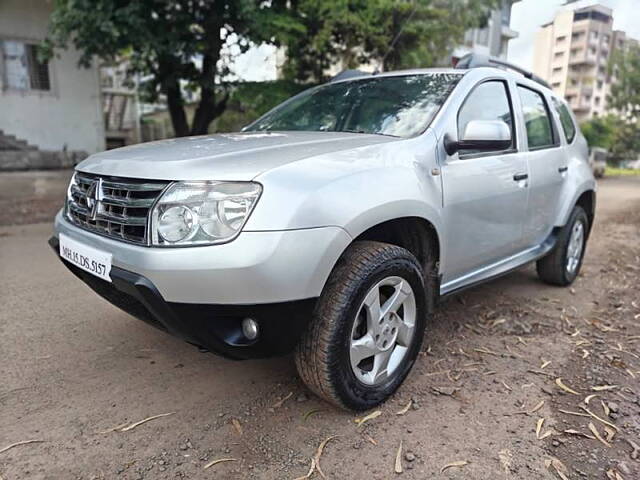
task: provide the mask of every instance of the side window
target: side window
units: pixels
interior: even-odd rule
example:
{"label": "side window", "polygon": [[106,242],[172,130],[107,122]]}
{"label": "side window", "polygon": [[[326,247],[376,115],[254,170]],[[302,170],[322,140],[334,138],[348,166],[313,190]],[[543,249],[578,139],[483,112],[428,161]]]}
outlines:
{"label": "side window", "polygon": [[553,98],[553,103],[556,110],[558,114],[563,128],[567,143],[571,143],[575,137],[576,133],[576,128],[570,113],[566,105],[562,102],[555,98]]}
{"label": "side window", "polygon": [[521,101],[528,141],[529,149],[538,149],[551,147],[557,144],[554,140],[553,129],[549,112],[545,101],[543,97],[540,93],[523,86],[518,86],[518,90]]}
{"label": "side window", "polygon": [[[506,84],[502,81],[496,80],[482,83],[474,88],[465,101],[458,113],[458,137],[461,139],[468,123],[473,120],[482,120],[503,121],[509,126],[511,133],[511,144],[507,151],[515,148],[514,133],[513,115]],[[461,154],[472,154],[478,152],[469,150],[464,150]]]}

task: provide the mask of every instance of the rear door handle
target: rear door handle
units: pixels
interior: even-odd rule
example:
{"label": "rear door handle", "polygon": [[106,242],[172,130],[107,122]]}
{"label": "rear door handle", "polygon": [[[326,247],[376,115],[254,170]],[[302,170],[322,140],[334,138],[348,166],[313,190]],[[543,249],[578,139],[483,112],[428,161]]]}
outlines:
{"label": "rear door handle", "polygon": [[568,166],[562,166],[564,167],[559,167],[558,170],[559,173],[564,173],[568,171]]}
{"label": "rear door handle", "polygon": [[528,174],[524,173],[520,174],[514,174],[513,176],[513,180],[516,181],[520,181],[528,179]]}

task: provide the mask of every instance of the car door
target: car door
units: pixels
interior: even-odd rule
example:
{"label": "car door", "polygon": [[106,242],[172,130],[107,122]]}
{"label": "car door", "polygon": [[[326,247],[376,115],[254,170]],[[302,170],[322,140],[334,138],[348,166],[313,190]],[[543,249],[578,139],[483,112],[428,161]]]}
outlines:
{"label": "car door", "polygon": [[457,131],[459,139],[467,123],[473,120],[499,120],[507,123],[511,131],[512,145],[505,151],[461,151],[445,158],[442,167],[443,197],[443,217],[445,225],[445,240],[444,259],[446,266],[443,278],[443,290],[451,289],[468,277],[518,252],[522,245],[522,228],[527,205],[527,160],[519,151],[511,88],[505,79],[490,79],[477,84],[460,105],[451,130]]}
{"label": "car door", "polygon": [[556,127],[548,100],[539,90],[518,84],[517,89],[526,133],[527,153],[527,158],[529,166],[529,200],[523,232],[525,246],[532,247],[542,244],[552,231],[563,183],[566,177],[566,159],[558,131]]}

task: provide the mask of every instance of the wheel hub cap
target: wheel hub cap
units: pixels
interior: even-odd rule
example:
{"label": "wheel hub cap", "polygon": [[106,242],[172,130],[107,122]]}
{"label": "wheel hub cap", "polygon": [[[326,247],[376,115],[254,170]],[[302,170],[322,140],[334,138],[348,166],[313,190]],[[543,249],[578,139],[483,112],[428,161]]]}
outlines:
{"label": "wheel hub cap", "polygon": [[367,293],[358,311],[353,325],[350,343],[350,359],[353,372],[358,380],[367,385],[374,385],[384,382],[398,367],[406,354],[414,336],[416,313],[416,302],[414,293],[408,282],[400,277],[392,276],[385,278],[372,287]]}
{"label": "wheel hub cap", "polygon": [[574,274],[578,267],[584,246],[584,226],[582,222],[578,221],[573,226],[567,249],[566,269],[569,274]]}

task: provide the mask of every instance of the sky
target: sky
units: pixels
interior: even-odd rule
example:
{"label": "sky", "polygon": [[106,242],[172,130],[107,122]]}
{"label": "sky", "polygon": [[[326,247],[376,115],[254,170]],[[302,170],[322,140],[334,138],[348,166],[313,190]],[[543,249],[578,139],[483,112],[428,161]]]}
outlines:
{"label": "sky", "polygon": [[[568,8],[563,6],[566,0],[521,0],[512,6],[511,28],[519,33],[519,37],[509,42],[508,53],[508,60],[525,68],[531,70],[533,65],[533,48],[535,33],[541,25],[553,19],[557,11],[561,8]],[[640,0],[581,0],[571,4],[569,8],[577,8],[592,5],[598,3],[613,9],[614,29],[624,31],[633,38],[640,39]]]}
{"label": "sky", "polygon": [[[532,59],[535,34],[541,25],[551,20],[560,8],[577,8],[599,3],[613,9],[614,29],[622,30],[632,37],[640,40],[640,0],[581,0],[571,4],[570,7],[562,7],[566,0],[521,0],[512,6],[511,28],[519,33],[519,37],[509,42],[508,59],[528,70],[532,70],[533,63]],[[248,81],[257,81],[274,80],[276,74],[274,53],[276,48],[267,44],[249,49],[249,51],[235,59],[233,70],[238,78]]]}

